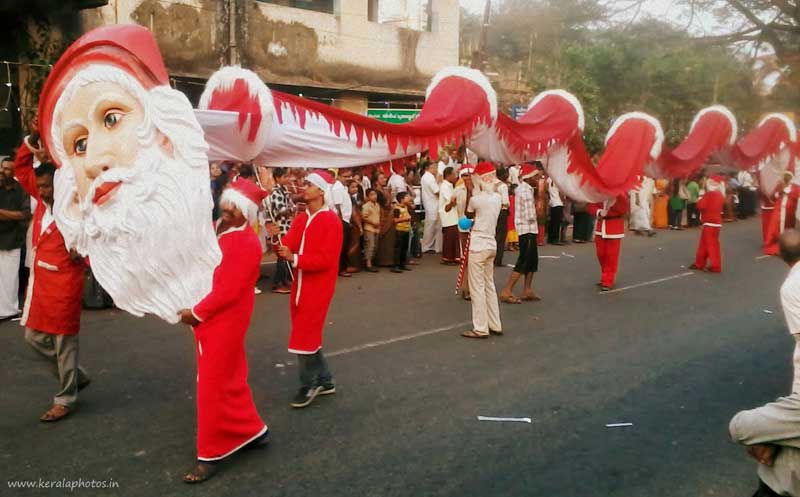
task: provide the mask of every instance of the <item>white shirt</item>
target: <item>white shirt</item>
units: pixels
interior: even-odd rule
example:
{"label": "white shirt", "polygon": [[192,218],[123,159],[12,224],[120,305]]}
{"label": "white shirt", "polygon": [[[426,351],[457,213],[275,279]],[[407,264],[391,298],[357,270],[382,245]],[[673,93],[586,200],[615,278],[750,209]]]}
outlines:
{"label": "white shirt", "polygon": [[547,180],[549,195],[549,207],[556,207],[563,206],[563,202],[560,197],[560,194],[559,190],[550,177]]}
{"label": "white shirt", "polygon": [[793,335],[798,342],[795,347],[793,360],[794,364],[794,376],[792,392],[800,392],[800,263],[796,263],[791,269],[786,279],[782,285],[780,291],[781,302],[789,331]]}
{"label": "white shirt", "polygon": [[453,199],[455,191],[454,186],[446,180],[442,182],[440,189],[438,209],[442,227],[448,227],[458,225],[458,215],[456,206],[451,207],[449,211],[445,211],[445,206]]}
{"label": "white shirt", "polygon": [[388,183],[392,196],[393,202],[396,198],[396,195],[401,192],[408,192],[408,186],[403,176],[396,173],[393,173],[390,177]]}
{"label": "white shirt", "polygon": [[501,181],[498,188],[498,192],[501,197],[501,208],[508,209],[510,205],[509,189],[507,184]]}
{"label": "white shirt", "polygon": [[738,181],[743,188],[755,189],[755,184],[752,176],[749,172],[745,171],[740,171],[737,176]]}
{"label": "white shirt", "polygon": [[40,231],[40,235],[43,234],[54,220],[52,213],[51,208],[45,204],[45,209],[41,224]]}
{"label": "white shirt", "polygon": [[501,207],[501,197],[498,193],[492,192],[481,192],[470,198],[467,211],[475,213],[474,223],[471,234],[470,249],[470,253],[475,253],[487,250],[496,250],[497,246],[495,238],[496,228]]}
{"label": "white shirt", "polygon": [[520,170],[519,166],[515,165],[508,168],[509,175],[509,182],[513,185],[518,185],[520,184],[519,175]]}
{"label": "white shirt", "polygon": [[431,215],[438,211],[438,200],[439,186],[435,176],[429,172],[425,172],[421,178],[421,193],[423,206],[426,212],[426,216]]}
{"label": "white shirt", "polygon": [[348,223],[351,221],[352,211],[352,203],[349,197],[347,189],[338,179],[334,184],[331,190],[331,199],[328,203],[329,208],[338,214],[337,206],[339,210],[340,208],[343,221]]}
{"label": "white shirt", "polygon": [[362,177],[361,185],[366,193],[366,189],[367,190],[372,188],[371,181],[366,175]]}

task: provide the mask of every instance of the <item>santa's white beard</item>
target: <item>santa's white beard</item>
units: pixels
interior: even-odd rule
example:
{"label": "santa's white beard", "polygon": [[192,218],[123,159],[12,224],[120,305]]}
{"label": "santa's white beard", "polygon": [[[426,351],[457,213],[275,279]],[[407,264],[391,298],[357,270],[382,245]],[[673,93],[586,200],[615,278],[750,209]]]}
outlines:
{"label": "santa's white beard", "polygon": [[[178,322],[178,310],[191,308],[210,292],[214,270],[221,258],[211,216],[213,205],[206,171],[167,157],[154,145],[141,151],[132,167],[115,167],[95,179],[80,206],[80,215],[64,215],[70,207],[62,202],[63,210],[57,214],[65,239],[89,257],[93,274],[118,307],[135,315],[153,314],[171,323]],[[122,182],[108,201],[99,206],[92,202],[96,188],[107,182]],[[74,181],[74,176],[67,173],[60,183]]]}

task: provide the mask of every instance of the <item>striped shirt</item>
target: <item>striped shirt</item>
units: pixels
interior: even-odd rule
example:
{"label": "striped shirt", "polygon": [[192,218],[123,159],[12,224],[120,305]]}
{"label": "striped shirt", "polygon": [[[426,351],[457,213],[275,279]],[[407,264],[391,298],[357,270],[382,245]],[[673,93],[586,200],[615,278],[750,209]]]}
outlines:
{"label": "striped shirt", "polygon": [[530,185],[523,181],[517,187],[515,193],[515,202],[514,223],[518,235],[531,234],[538,234],[538,227],[535,203],[534,190]]}

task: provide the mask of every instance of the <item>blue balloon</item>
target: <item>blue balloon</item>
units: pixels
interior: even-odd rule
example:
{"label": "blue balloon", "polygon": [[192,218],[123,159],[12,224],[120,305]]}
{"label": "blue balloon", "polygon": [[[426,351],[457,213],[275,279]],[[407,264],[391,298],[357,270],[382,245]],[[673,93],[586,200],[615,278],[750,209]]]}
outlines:
{"label": "blue balloon", "polygon": [[459,219],[458,224],[459,228],[464,231],[470,230],[474,224],[473,220],[470,219],[466,217],[463,217]]}

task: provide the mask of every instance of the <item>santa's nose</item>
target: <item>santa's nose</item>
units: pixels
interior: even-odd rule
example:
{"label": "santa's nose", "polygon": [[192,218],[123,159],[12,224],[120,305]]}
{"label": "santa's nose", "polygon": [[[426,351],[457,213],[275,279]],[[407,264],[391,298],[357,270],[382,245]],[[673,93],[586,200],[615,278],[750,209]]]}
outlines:
{"label": "santa's nose", "polygon": [[105,154],[98,154],[94,155],[90,153],[87,153],[87,157],[84,166],[86,176],[91,180],[95,179],[103,173],[111,168],[111,159]]}

